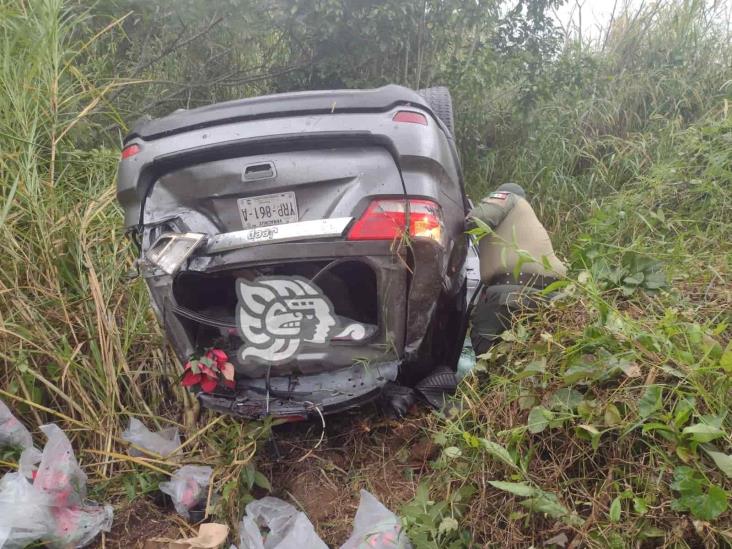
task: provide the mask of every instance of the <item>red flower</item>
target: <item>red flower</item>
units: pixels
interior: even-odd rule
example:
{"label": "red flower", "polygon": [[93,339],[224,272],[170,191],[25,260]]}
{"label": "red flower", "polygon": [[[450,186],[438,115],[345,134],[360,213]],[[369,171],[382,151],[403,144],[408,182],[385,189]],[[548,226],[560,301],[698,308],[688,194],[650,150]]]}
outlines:
{"label": "red flower", "polygon": [[223,350],[214,348],[206,352],[204,356],[197,360],[192,358],[184,367],[184,374],[181,382],[183,386],[190,387],[198,385],[204,392],[209,393],[216,389],[219,383],[220,375],[223,377],[222,381],[225,386],[231,389],[235,388],[235,368],[228,360],[228,356]]}
{"label": "red flower", "polygon": [[200,383],[200,388],[206,393],[210,393],[217,387],[218,383],[216,379],[205,376]]}
{"label": "red flower", "polygon": [[185,372],[181,382],[184,387],[189,387],[200,384],[204,375],[201,374],[195,374],[189,370]]}

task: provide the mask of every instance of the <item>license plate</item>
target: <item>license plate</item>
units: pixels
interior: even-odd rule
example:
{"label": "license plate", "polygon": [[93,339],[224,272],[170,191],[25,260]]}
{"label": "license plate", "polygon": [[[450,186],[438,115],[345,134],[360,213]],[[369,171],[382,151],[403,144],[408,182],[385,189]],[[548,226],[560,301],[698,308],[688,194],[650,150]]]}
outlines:
{"label": "license plate", "polygon": [[295,192],[283,192],[274,194],[238,199],[237,202],[244,229],[256,228],[295,222],[298,222],[298,211]]}

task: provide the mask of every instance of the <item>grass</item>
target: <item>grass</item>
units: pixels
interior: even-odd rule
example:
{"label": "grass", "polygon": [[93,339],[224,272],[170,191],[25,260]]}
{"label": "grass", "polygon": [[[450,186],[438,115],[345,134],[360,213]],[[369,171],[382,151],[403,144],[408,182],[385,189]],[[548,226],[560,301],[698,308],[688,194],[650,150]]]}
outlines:
{"label": "grass", "polygon": [[437,419],[431,424],[434,440],[444,447],[435,471],[426,481],[431,487],[442,486],[448,495],[469,486],[473,494],[469,510],[459,501],[429,525],[414,524],[427,545],[462,546],[460,528],[439,533],[443,521],[456,518],[471,538],[501,546],[538,545],[561,533],[577,543],[595,547],[624,547],[642,544],[681,546],[722,546],[732,541],[728,508],[731,444],[729,411],[732,350],[730,324],[732,293],[729,276],[732,257],[730,207],[731,163],[730,148],[724,146],[732,129],[732,119],[721,109],[675,135],[675,145],[645,173],[602,200],[581,225],[573,255],[575,271],[559,291],[561,298],[534,317],[522,319],[479,364],[479,371],[461,390],[462,411],[454,417]]}
{"label": "grass", "polygon": [[[261,452],[272,426],[268,423],[245,423],[200,412],[177,382],[180,371],[153,320],[142,281],[128,278],[134,255],[123,235],[113,186],[118,149],[102,130],[119,119],[112,97],[119,81],[105,77],[106,47],[123,22],[91,18],[91,12],[58,0],[0,3],[0,396],[36,434],[40,424],[55,420],[70,434],[96,499],[113,502],[122,517],[141,504],[143,524],[159,482],[180,463],[205,463],[215,467],[214,486],[224,497],[212,509],[217,518],[236,525],[247,500],[271,489],[315,513],[321,502],[309,502],[298,486],[348,487],[350,492],[324,492],[339,503],[314,521],[331,544],[346,539],[358,487],[367,487],[401,514],[417,547],[524,546],[566,541],[589,546],[721,546],[732,543],[729,505],[730,423],[732,217],[732,78],[729,33],[703,2],[663,3],[619,20],[601,48],[570,42],[542,75],[549,93],[538,95],[529,110],[512,100],[515,81],[476,94],[456,89],[459,130],[468,180],[474,198],[509,178],[524,183],[572,270],[556,301],[535,316],[521,319],[459,389],[460,410],[449,416],[423,414],[404,425],[388,423],[365,412],[334,422],[321,446],[319,433],[280,431],[284,460],[271,464],[271,451]],[[131,459],[119,435],[133,415],[151,426],[178,425],[187,437],[175,460]],[[6,451],[1,462],[13,465],[18,454]],[[488,151],[475,144],[485,136],[493,145]]]}

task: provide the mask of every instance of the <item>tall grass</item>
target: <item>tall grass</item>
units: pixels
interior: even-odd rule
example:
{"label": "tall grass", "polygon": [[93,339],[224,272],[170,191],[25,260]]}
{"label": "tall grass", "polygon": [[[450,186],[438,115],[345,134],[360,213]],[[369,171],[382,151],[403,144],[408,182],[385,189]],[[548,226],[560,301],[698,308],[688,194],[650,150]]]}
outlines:
{"label": "tall grass", "polygon": [[[3,247],[0,274],[0,349],[2,398],[17,409],[31,427],[53,420],[76,432],[74,436],[80,447],[112,451],[126,413],[158,417],[164,397],[160,379],[169,368],[161,353],[161,339],[150,323],[146,297],[140,284],[126,281],[131,256],[120,230],[120,215],[114,203],[117,152],[107,148],[81,149],[74,143],[91,128],[87,115],[112,87],[99,87],[83,65],[84,51],[93,45],[95,29],[89,29],[86,13],[65,7],[59,0],[25,3],[3,2],[0,8],[0,40],[3,60],[0,68],[0,241]],[[107,478],[116,467],[103,457],[95,458],[94,474]]]}

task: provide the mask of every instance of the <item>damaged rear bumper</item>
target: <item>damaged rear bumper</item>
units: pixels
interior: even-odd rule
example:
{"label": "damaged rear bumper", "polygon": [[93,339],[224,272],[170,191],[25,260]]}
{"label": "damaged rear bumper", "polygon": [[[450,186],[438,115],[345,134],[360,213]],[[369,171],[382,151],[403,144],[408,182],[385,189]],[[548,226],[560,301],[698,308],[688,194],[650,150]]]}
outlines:
{"label": "damaged rear bumper", "polygon": [[254,380],[248,379],[238,382],[236,392],[206,394],[200,392],[198,396],[202,405],[218,412],[249,419],[258,419],[268,416],[279,418],[302,419],[317,415],[337,412],[358,406],[379,396],[385,384],[396,379],[400,362],[394,361],[385,363],[366,365],[356,365],[339,370],[319,374],[299,376],[293,375]]}

